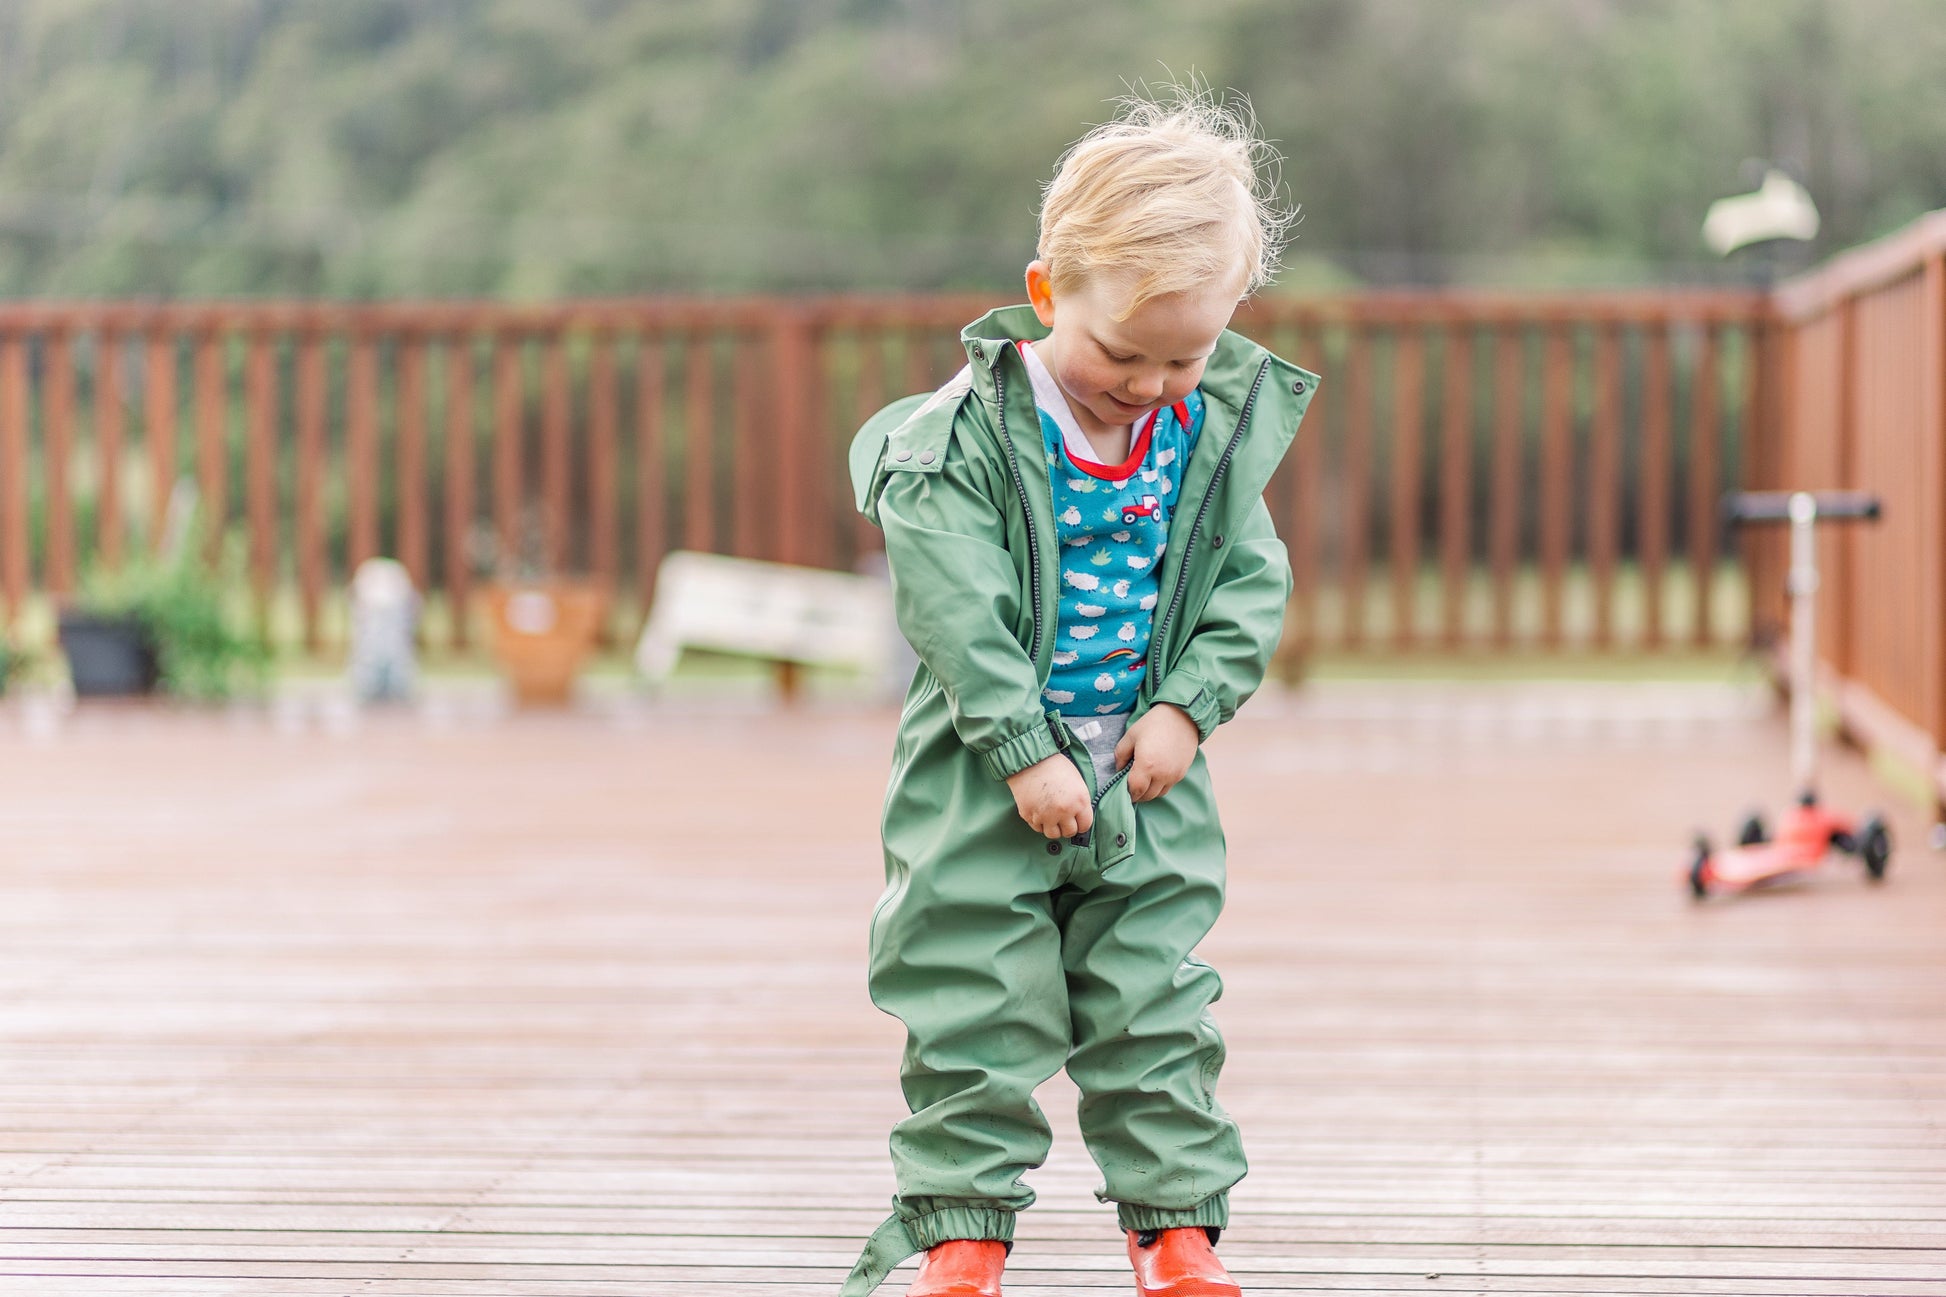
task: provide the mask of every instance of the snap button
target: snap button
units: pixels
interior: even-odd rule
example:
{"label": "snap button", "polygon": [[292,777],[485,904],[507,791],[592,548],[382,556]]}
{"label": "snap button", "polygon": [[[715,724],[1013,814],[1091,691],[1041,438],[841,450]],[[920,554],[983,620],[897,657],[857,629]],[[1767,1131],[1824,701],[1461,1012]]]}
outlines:
{"label": "snap button", "polygon": [[1047,853],[1051,855],[1057,855],[1061,852],[1061,847],[1058,841],[1053,840],[1049,840],[1046,845]]}
{"label": "snap button", "polygon": [[1127,844],[1127,837],[1125,833],[1117,833],[1115,843],[1117,847],[1125,847]]}
{"label": "snap button", "polygon": [[909,449],[905,449],[898,452],[895,457],[898,461],[909,461],[913,456],[913,451]]}
{"label": "snap button", "polygon": [[984,361],[985,357],[985,352],[983,346],[976,342],[971,348],[973,357],[977,361]]}
{"label": "snap button", "polygon": [[935,461],[936,456],[934,452],[930,451],[925,451],[919,457],[919,462],[923,464],[930,464]]}
{"label": "snap button", "polygon": [[1305,391],[1307,386],[1304,380],[1300,379],[1293,382],[1291,390],[1295,395],[1302,395]]}
{"label": "snap button", "polygon": [[1214,546],[1218,548],[1222,547],[1225,541],[1225,537],[1219,534],[1214,537]]}

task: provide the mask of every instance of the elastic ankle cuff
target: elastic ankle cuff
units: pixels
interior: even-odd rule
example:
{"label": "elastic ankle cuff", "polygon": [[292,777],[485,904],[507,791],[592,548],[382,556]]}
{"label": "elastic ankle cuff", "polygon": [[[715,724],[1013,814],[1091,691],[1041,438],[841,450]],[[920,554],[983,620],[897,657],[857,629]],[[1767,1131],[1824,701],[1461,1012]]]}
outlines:
{"label": "elastic ankle cuff", "polygon": [[1229,1224],[1227,1193],[1216,1195],[1196,1207],[1188,1209],[1155,1208],[1125,1203],[1118,1204],[1118,1221],[1123,1230],[1144,1231],[1196,1226],[1223,1228]]}
{"label": "elastic ankle cuff", "polygon": [[905,1227],[912,1241],[923,1250],[952,1240],[996,1240],[1007,1244],[1010,1251],[1015,1231],[1015,1212],[986,1208],[955,1207],[937,1210],[905,1221]]}

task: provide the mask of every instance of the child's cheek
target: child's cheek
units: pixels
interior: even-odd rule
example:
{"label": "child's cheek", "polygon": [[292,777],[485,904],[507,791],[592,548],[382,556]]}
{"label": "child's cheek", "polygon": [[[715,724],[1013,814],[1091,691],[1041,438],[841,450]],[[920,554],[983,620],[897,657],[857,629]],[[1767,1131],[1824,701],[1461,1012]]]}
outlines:
{"label": "child's cheek", "polygon": [[1086,399],[1094,398],[1116,386],[1112,372],[1086,365],[1077,365],[1063,373],[1063,385],[1070,391]]}
{"label": "child's cheek", "polygon": [[1166,384],[1164,396],[1161,404],[1171,405],[1186,398],[1198,386],[1204,367],[1199,365],[1192,369],[1172,373]]}

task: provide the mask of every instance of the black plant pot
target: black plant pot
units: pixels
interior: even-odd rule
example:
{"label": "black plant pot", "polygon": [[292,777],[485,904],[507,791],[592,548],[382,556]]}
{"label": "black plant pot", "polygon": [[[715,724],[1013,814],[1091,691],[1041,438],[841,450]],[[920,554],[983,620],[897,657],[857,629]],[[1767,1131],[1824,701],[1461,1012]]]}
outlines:
{"label": "black plant pot", "polygon": [[68,660],[76,697],[109,697],[143,695],[155,692],[159,674],[154,641],[140,618],[124,615],[102,615],[76,610],[62,612],[59,619],[59,639]]}

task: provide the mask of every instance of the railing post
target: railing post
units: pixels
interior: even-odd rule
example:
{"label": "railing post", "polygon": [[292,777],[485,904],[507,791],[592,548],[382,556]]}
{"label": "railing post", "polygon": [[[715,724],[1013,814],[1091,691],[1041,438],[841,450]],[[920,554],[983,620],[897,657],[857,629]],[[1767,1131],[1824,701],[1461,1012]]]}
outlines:
{"label": "railing post", "polygon": [[523,340],[508,323],[485,316],[492,342],[493,386],[492,469],[495,530],[502,566],[516,565],[526,542],[521,514],[522,507],[524,396],[522,365]]}
{"label": "railing post", "polygon": [[[1946,752],[1946,247],[1934,246],[1923,263],[1922,308],[1919,348],[1922,389],[1919,402],[1920,426],[1921,569],[1920,573],[1921,639],[1917,659],[1924,673],[1922,723],[1929,732],[1934,753]],[[1933,772],[1933,791],[1936,810],[1946,803],[1946,762]]]}
{"label": "railing post", "polygon": [[446,340],[444,357],[446,386],[445,473],[445,571],[450,643],[456,651],[468,645],[472,557],[471,546],[475,510],[474,397],[475,381],[473,335],[469,327],[461,324]]}
{"label": "railing post", "polygon": [[1619,374],[1619,326],[1606,322],[1596,327],[1592,362],[1586,542],[1594,605],[1592,644],[1603,651],[1614,647],[1615,566],[1619,545],[1619,523],[1623,489],[1617,430],[1621,397]]}
{"label": "railing post", "polygon": [[377,410],[378,364],[375,324],[368,316],[353,321],[347,372],[346,454],[348,459],[348,547],[344,574],[347,580],[364,561],[380,553],[378,481],[379,465]]}
{"label": "railing post", "polygon": [[[1751,490],[1781,489],[1784,483],[1785,416],[1793,379],[1788,361],[1794,331],[1769,306],[1748,325],[1748,354],[1742,426],[1742,487]],[[1780,537],[1764,534],[1763,529],[1745,529],[1738,539],[1745,569],[1748,637],[1754,647],[1778,642],[1782,635],[1783,585]]]}
{"label": "railing post", "polygon": [[0,592],[5,598],[5,614],[0,616],[0,628],[9,628],[17,622],[30,585],[27,467],[28,377],[26,338],[21,332],[0,333]]}
{"label": "railing post", "polygon": [[123,366],[125,339],[113,325],[104,325],[97,336],[97,378],[93,399],[94,429],[98,461],[96,549],[98,561],[111,571],[120,567],[124,545],[121,493],[125,429]]}
{"label": "railing post", "polygon": [[194,343],[193,399],[195,404],[197,473],[205,562],[215,563],[220,556],[228,514],[227,391],[223,334],[219,324],[212,320],[196,336]]}
{"label": "railing post", "polygon": [[1509,322],[1497,332],[1494,342],[1494,377],[1491,478],[1488,547],[1492,586],[1492,646],[1503,651],[1515,643],[1514,598],[1521,510],[1520,494],[1523,393],[1523,338],[1520,326]]}
{"label": "railing post", "polygon": [[1671,381],[1669,334],[1666,321],[1655,321],[1645,331],[1643,360],[1638,551],[1644,610],[1642,646],[1652,650],[1664,647],[1664,576],[1669,548],[1671,427],[1670,421]]}
{"label": "railing post", "polygon": [[829,545],[812,545],[806,531],[807,520],[831,517],[831,503],[826,498],[828,473],[806,471],[810,464],[821,461],[822,438],[816,431],[822,425],[812,402],[815,380],[815,342],[812,321],[800,308],[781,307],[770,327],[772,390],[771,412],[777,440],[776,480],[777,484],[776,557],[787,564],[829,560]]}
{"label": "railing post", "polygon": [[617,589],[617,502],[622,486],[617,469],[618,405],[615,342],[612,330],[601,326],[592,335],[588,379],[587,419],[588,423],[586,482],[589,501],[588,565],[591,575],[607,594],[610,612],[603,615],[600,643],[612,644],[612,611]]}
{"label": "railing post", "polygon": [[1564,589],[1571,536],[1570,495],[1572,477],[1571,408],[1574,367],[1572,341],[1567,324],[1554,319],[1545,326],[1543,345],[1542,395],[1538,469],[1540,493],[1539,532],[1542,587],[1541,646],[1558,652],[1564,645]]}
{"label": "railing post", "polygon": [[653,597],[656,572],[667,546],[667,481],[664,431],[666,354],[661,338],[646,335],[639,342],[636,365],[636,583],[641,611],[645,618]]}
{"label": "railing post", "polygon": [[[1852,676],[1855,666],[1853,626],[1853,578],[1856,528],[1838,528],[1820,554],[1820,566],[1825,568],[1822,578],[1826,593],[1821,600],[1819,623],[1831,648],[1829,662],[1840,678]],[[1849,293],[1835,306],[1838,313],[1838,358],[1836,420],[1832,430],[1831,458],[1836,467],[1836,486],[1851,490],[1859,486],[1856,474],[1859,384],[1858,343],[1858,296]],[[1797,484],[1809,490],[1818,487],[1815,481]],[[1826,565],[1823,560],[1835,551],[1836,561]]]}
{"label": "railing post", "polygon": [[683,453],[685,460],[686,486],[684,493],[684,545],[691,550],[713,552],[716,548],[715,499],[715,401],[716,371],[712,320],[698,319],[687,339],[687,360],[683,396],[685,412]]}
{"label": "railing post", "polygon": [[49,590],[60,595],[72,592],[75,581],[74,513],[69,470],[72,443],[75,381],[69,327],[58,321],[47,333],[45,357],[44,457],[48,503],[45,580]]}
{"label": "railing post", "polygon": [[418,329],[409,329],[399,334],[396,352],[395,425],[396,479],[393,556],[404,563],[417,589],[429,593],[434,580],[428,562],[430,545],[426,517],[427,465],[426,458],[426,338]]}
{"label": "railing post", "polygon": [[543,531],[547,562],[556,572],[572,566],[570,528],[571,495],[570,468],[572,449],[572,393],[565,324],[553,324],[542,346],[541,481]]}
{"label": "railing post", "polygon": [[1417,324],[1402,324],[1395,336],[1393,387],[1394,396],[1390,517],[1390,557],[1393,603],[1392,645],[1403,651],[1414,647],[1420,540],[1419,507],[1422,466],[1421,441],[1425,360],[1424,336]]}
{"label": "railing post", "polygon": [[249,521],[251,577],[260,629],[267,631],[276,577],[276,378],[274,338],[267,326],[260,324],[247,330],[246,389],[246,511]]}
{"label": "railing post", "polygon": [[296,463],[294,476],[296,568],[299,582],[304,641],[307,651],[314,653],[320,648],[323,590],[327,575],[326,528],[324,513],[325,431],[328,392],[325,345],[322,326],[309,322],[298,335],[295,385]]}
{"label": "railing post", "polygon": [[150,550],[159,552],[166,538],[170,502],[176,474],[177,376],[176,341],[167,320],[155,320],[148,329],[145,351],[145,409],[144,434],[151,470]]}
{"label": "railing post", "polygon": [[1714,321],[1704,321],[1692,376],[1687,536],[1692,587],[1691,643],[1698,648],[1708,647],[1712,638],[1712,600],[1716,545],[1718,498],[1717,470],[1720,423],[1718,408],[1719,375],[1717,327]]}
{"label": "railing post", "polygon": [[1346,366],[1348,391],[1341,466],[1342,529],[1339,568],[1343,613],[1341,644],[1348,649],[1364,647],[1371,494],[1372,389],[1372,336],[1362,323],[1355,321],[1349,329]]}

